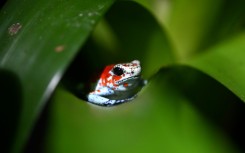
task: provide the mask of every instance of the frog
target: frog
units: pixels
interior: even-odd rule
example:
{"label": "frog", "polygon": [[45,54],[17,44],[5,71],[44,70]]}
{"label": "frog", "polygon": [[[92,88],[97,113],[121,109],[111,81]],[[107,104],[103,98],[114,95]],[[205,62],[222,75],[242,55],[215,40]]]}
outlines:
{"label": "frog", "polygon": [[136,98],[137,94],[141,89],[143,86],[147,84],[147,81],[142,78],[141,75],[141,70],[140,61],[138,60],[133,60],[133,61],[126,63],[112,64],[105,67],[98,80],[94,90],[90,92],[87,96],[87,101],[90,103],[102,106],[112,106],[130,101],[131,101]]}

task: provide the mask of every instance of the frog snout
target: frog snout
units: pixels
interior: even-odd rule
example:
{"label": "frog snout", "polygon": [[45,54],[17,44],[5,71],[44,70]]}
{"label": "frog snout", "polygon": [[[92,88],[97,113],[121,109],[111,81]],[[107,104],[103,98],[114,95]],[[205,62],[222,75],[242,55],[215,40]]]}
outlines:
{"label": "frog snout", "polygon": [[133,60],[131,63],[135,64],[140,65],[140,61],[138,60]]}

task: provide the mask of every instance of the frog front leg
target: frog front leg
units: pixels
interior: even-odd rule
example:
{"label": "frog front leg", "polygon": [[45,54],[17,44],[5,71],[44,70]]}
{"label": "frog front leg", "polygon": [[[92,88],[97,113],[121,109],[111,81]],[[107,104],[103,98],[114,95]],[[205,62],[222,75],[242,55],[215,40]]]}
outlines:
{"label": "frog front leg", "polygon": [[102,87],[104,88],[100,88],[94,91],[89,93],[87,97],[89,102],[99,105],[112,105],[114,104],[116,100],[111,100],[107,98],[103,97],[106,96],[113,95],[114,93],[115,92],[111,89],[107,87]]}
{"label": "frog front leg", "polygon": [[122,103],[133,100],[136,96],[136,95],[132,97],[124,99],[117,100],[113,99],[109,99],[105,97],[102,96],[107,96],[112,95],[114,94],[114,90],[111,89],[107,87],[104,87],[89,93],[87,97],[89,102],[92,103],[99,105],[106,106],[111,106]]}

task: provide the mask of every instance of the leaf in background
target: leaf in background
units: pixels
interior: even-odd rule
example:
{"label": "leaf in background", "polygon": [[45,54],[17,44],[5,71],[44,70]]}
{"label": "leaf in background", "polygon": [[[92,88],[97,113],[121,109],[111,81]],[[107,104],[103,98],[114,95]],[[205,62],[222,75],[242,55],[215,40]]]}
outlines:
{"label": "leaf in background", "polygon": [[[21,100],[17,102],[7,98],[3,102],[11,106],[18,105],[20,114],[15,114],[16,109],[9,110],[9,114],[19,115],[16,136],[13,140],[12,152],[19,152],[27,139],[32,126],[49,97],[59,81],[64,71],[88,36],[96,23],[111,4],[112,4],[113,0],[102,0],[86,1],[74,0],[68,1],[56,0],[52,1],[42,0],[38,1],[26,0],[21,1],[15,0],[9,0],[1,11],[0,16],[0,69],[8,74],[11,74],[20,84],[17,89],[13,88],[13,93],[20,92],[15,90],[19,89],[22,94]],[[4,87],[12,83],[4,81],[5,85],[0,85]],[[14,131],[8,131],[12,133]]]}
{"label": "leaf in background", "polygon": [[245,30],[245,22],[244,18],[245,10],[245,1],[243,0],[236,0],[232,1],[226,0],[222,2],[222,6],[217,16],[210,29],[205,35],[204,39],[200,45],[199,50],[206,50],[214,45],[230,38],[237,35]]}
{"label": "leaf in background", "polygon": [[204,53],[199,56],[198,56],[187,62],[185,63],[187,64],[198,69],[211,76],[223,84],[232,91],[239,97],[244,101],[245,101],[245,80],[244,82],[245,74],[245,59],[244,61],[245,53],[245,44],[244,46],[245,38],[245,34],[243,33],[229,40],[225,41],[218,45],[211,48]]}
{"label": "leaf in background", "polygon": [[211,27],[213,22],[216,18],[222,5],[222,0],[218,0],[214,1],[210,0],[201,0],[197,1],[193,0],[177,0],[175,1],[171,1],[170,6],[170,11],[168,19],[170,19],[166,21],[166,26],[176,46],[178,53],[179,58],[182,60],[187,58],[192,55],[192,53],[196,51],[202,42],[205,35]]}
{"label": "leaf in background", "polygon": [[[216,43],[226,39],[244,30],[244,26],[245,22],[244,18],[245,8],[245,1],[241,0],[236,0],[232,1],[226,0],[218,0],[214,1],[210,0],[201,0],[197,1],[193,0],[178,0],[174,1],[165,1],[166,4],[163,4],[162,1],[155,1],[154,7],[151,7],[152,11],[157,15],[155,16],[160,16],[159,20],[165,25],[173,41],[178,52],[178,56],[180,60],[185,60],[189,57],[198,52],[205,50]],[[168,12],[162,15],[155,11],[161,4],[163,9],[167,7]]]}

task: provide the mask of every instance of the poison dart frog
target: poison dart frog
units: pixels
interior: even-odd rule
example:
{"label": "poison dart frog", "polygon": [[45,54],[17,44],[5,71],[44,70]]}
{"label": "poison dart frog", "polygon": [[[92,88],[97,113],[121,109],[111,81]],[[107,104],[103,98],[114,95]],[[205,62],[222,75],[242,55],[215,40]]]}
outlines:
{"label": "poison dart frog", "polygon": [[136,60],[131,61],[133,62],[127,63],[115,64],[106,66],[98,81],[94,91],[90,92],[87,96],[87,98],[88,102],[99,105],[106,106],[111,106],[133,100],[136,96],[138,91],[147,83],[147,81],[142,79],[141,76],[141,70],[140,61]]}

